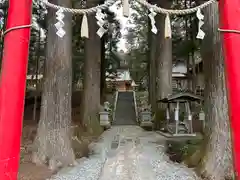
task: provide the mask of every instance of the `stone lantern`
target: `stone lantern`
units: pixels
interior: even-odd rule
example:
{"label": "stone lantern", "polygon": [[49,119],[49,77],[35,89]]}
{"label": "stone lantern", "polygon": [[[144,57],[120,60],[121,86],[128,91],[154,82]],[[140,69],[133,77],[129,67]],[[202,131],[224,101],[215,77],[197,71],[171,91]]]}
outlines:
{"label": "stone lantern", "polygon": [[202,121],[202,126],[204,132],[205,126],[205,114],[203,110],[202,109],[199,113],[199,120]]}
{"label": "stone lantern", "polygon": [[109,116],[110,114],[109,110],[110,112],[110,107],[109,107],[110,105],[107,101],[106,103],[105,101],[104,106],[99,113],[100,121],[100,125],[103,127],[108,128],[112,125],[111,124]]}
{"label": "stone lantern", "polygon": [[111,126],[109,116],[109,112],[105,111],[102,111],[99,113],[100,117],[100,125],[104,127],[110,127]]}
{"label": "stone lantern", "polygon": [[153,125],[152,120],[151,111],[146,109],[143,109],[145,110],[141,112],[140,115],[140,126],[143,127],[152,127],[152,123]]}

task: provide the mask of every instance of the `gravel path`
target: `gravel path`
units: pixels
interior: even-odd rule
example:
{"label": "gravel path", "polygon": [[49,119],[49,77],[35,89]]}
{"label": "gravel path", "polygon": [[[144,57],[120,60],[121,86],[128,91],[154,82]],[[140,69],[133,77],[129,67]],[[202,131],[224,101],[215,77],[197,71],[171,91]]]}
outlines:
{"label": "gravel path", "polygon": [[147,132],[136,126],[114,126],[113,128],[103,133],[98,143],[91,144],[90,148],[92,151],[92,155],[88,158],[83,158],[79,160],[79,164],[72,168],[63,169],[50,180],[147,180],[198,180],[197,176],[193,172],[192,170],[182,165],[171,162],[166,154],[164,145],[165,141],[163,137],[153,132]]}

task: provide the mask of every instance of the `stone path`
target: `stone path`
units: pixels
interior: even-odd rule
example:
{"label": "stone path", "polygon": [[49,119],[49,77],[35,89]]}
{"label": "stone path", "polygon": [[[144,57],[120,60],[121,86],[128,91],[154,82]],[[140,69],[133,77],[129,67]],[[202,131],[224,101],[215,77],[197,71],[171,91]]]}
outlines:
{"label": "stone path", "polygon": [[165,141],[164,137],[153,132],[147,132],[136,126],[116,126],[103,133],[99,142],[91,145],[92,155],[88,158],[79,159],[79,165],[72,168],[64,169],[54,176],[51,180],[124,180],[194,180],[199,180],[192,170],[182,165],[171,162],[165,152],[165,146],[164,148]]}

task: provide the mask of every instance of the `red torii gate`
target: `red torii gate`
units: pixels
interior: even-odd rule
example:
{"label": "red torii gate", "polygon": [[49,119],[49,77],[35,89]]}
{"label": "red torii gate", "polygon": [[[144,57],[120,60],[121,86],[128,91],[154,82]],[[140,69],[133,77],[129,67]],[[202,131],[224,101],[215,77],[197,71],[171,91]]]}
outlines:
{"label": "red torii gate", "polygon": [[226,73],[226,83],[228,90],[228,94],[229,114],[231,127],[233,150],[234,165],[236,176],[235,180],[240,180],[240,121],[240,115],[239,111],[240,107],[240,59],[239,49],[240,45],[240,0],[220,0],[219,2],[220,18],[221,28],[223,31],[223,43],[225,59]]}
{"label": "red torii gate", "polygon": [[21,136],[25,94],[26,78],[28,60],[30,36],[30,27],[13,30],[10,29],[12,28],[25,25],[30,25],[32,16],[32,0],[9,0],[9,4],[7,24],[6,30],[7,29],[11,30],[6,34],[4,41],[4,52],[2,62],[2,67],[0,81],[0,180],[17,180],[18,169],[19,165],[20,153],[20,142]]}
{"label": "red torii gate", "polygon": [[[26,79],[30,34],[30,28],[26,27],[13,30],[11,28],[24,25],[31,25],[32,5],[32,0],[9,0],[9,4],[10,4],[8,13],[7,28],[11,30],[6,34],[4,44],[4,53],[2,63],[2,70],[0,80],[0,180],[17,180],[17,176],[19,164],[20,144],[20,140],[22,128]],[[224,50],[225,48],[226,79],[229,95],[229,105],[233,144],[234,164],[237,177],[236,179],[240,180],[238,176],[240,172],[240,114],[238,113],[240,106],[240,56],[239,52],[240,42],[240,34],[236,32],[234,33],[225,32],[223,35]],[[222,29],[231,30],[240,30],[240,0],[220,0],[220,16],[222,27]]]}

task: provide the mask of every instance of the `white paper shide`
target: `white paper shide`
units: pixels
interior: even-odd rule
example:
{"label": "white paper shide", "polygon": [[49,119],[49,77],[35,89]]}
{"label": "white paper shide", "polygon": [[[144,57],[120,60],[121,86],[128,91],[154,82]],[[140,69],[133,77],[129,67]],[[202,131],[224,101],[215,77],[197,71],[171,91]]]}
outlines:
{"label": "white paper shide", "polygon": [[59,9],[56,13],[56,18],[58,21],[55,25],[55,26],[57,30],[56,34],[61,38],[63,38],[66,33],[64,29],[63,30],[64,25],[64,21],[63,20],[65,16],[63,12],[65,12],[61,9]]}
{"label": "white paper shide", "polygon": [[150,9],[150,12],[148,16],[149,16],[151,23],[151,28],[152,26],[151,31],[155,34],[157,34],[158,31],[155,24],[156,24],[155,17],[157,14],[157,13],[152,10],[154,9]]}
{"label": "white paper shide", "polygon": [[103,12],[99,9],[96,13],[96,16],[95,16],[97,20],[97,25],[98,23],[99,28],[97,32],[97,35],[101,38],[107,31],[108,30],[104,28],[105,23],[108,23],[104,20],[106,15],[102,13]]}
{"label": "white paper shide", "polygon": [[198,26],[198,33],[196,37],[198,39],[204,39],[205,35],[204,31],[200,28],[204,25],[204,21],[202,20],[204,20],[204,16],[201,11],[202,10],[198,9],[196,15],[199,21]]}

